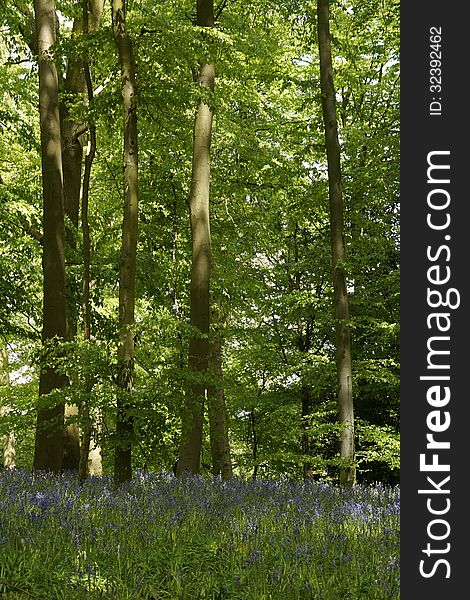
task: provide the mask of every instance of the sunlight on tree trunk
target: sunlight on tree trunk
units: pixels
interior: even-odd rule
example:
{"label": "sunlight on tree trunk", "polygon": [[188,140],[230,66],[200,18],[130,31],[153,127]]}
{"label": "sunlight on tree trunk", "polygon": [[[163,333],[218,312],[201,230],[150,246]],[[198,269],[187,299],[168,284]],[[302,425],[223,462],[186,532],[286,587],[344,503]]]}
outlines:
{"label": "sunlight on tree trunk", "polygon": [[[224,389],[222,381],[214,386],[210,386],[207,391],[208,401],[208,409],[210,428],[210,439],[212,459],[212,471],[213,475],[221,475],[224,480],[232,478],[232,467],[228,431],[227,415]],[[222,379],[222,345],[223,339],[220,331],[221,317],[213,312],[213,323],[215,324],[214,339],[211,347],[210,358],[209,362],[213,376],[220,380]]]}
{"label": "sunlight on tree trunk", "polygon": [[[90,318],[91,314],[90,297],[90,273],[91,251],[88,213],[89,209],[89,201],[90,181],[93,163],[96,153],[96,127],[94,122],[90,122],[88,126],[89,140],[85,162],[82,189],[81,219],[82,237],[82,256],[83,260],[82,283],[82,304],[83,340],[90,343],[91,335],[91,327]],[[79,463],[79,480],[84,481],[88,474],[101,474],[101,450],[97,442],[92,440],[93,434],[93,420],[90,408],[90,398],[93,388],[93,382],[87,369],[85,373],[84,393],[81,403],[81,417],[83,425],[83,432]],[[102,1],[90,3],[90,16],[89,12],[89,0],[83,0],[82,8],[83,18],[83,31],[84,35],[97,29],[101,15],[103,6]],[[93,97],[92,81],[88,54],[86,51],[83,60],[83,67],[88,107],[92,103]]]}
{"label": "sunlight on tree trunk", "polygon": [[[73,265],[76,261],[78,220],[80,199],[83,146],[81,136],[85,129],[83,124],[70,116],[67,102],[61,101],[59,105],[61,124],[63,181],[64,197],[64,208],[66,219],[65,234],[67,261]],[[80,438],[78,420],[78,406],[66,404],[65,409],[64,448],[63,470],[78,470],[80,457]],[[68,59],[66,74],[63,84],[63,93],[70,102],[70,98],[83,100],[84,88],[83,64],[80,58],[73,54]],[[77,332],[78,303],[75,292],[75,277],[71,269],[66,269],[66,288],[68,297],[67,306],[67,340],[73,340]],[[82,18],[75,18],[73,25],[73,37],[82,35]]]}
{"label": "sunlight on tree trunk", "polygon": [[89,447],[88,460],[88,474],[94,476],[102,476],[102,459],[101,448],[97,440],[97,439],[101,432],[101,427],[96,415],[94,421],[94,436],[91,440]]}
{"label": "sunlight on tree trunk", "polygon": [[[199,379],[206,372],[208,367],[210,308],[209,287],[211,263],[211,248],[209,206],[210,180],[210,153],[213,113],[211,108],[204,100],[199,103],[194,126],[191,188],[189,198],[192,244],[192,258],[190,304],[190,324],[199,332],[191,337],[189,348],[189,367]],[[200,380],[190,385],[185,397],[183,410],[182,435],[176,474],[180,476],[187,472],[194,474],[199,473],[203,427],[204,401],[206,386]],[[214,27],[213,0],[197,0],[197,25],[201,27]],[[215,69],[213,64],[201,63],[196,83],[213,92],[215,79]]]}
{"label": "sunlight on tree trunk", "polygon": [[121,91],[123,104],[124,140],[123,163],[124,212],[120,261],[119,288],[119,329],[120,341],[118,349],[118,371],[117,382],[119,387],[117,399],[114,481],[116,486],[132,478],[132,465],[131,461],[133,429],[132,399],[134,362],[134,329],[135,279],[138,218],[138,141],[135,80],[135,66],[132,43],[126,29],[125,0],[112,0],[112,16],[114,36],[119,55],[121,70]]}
{"label": "sunlight on tree trunk", "polygon": [[340,467],[340,485],[351,485],[355,484],[354,447],[354,416],[352,392],[351,347],[350,334],[347,322],[349,318],[349,307],[344,262],[347,254],[344,239],[344,213],[341,183],[340,148],[338,137],[335,94],[333,78],[329,24],[329,0],[317,0],[318,18],[318,41],[319,45],[322,103],[326,149],[328,165],[329,200],[334,297],[334,306],[336,330],[337,399],[340,428],[340,456],[347,465]]}
{"label": "sunlight on tree trunk", "polygon": [[[15,446],[15,439],[14,434],[10,432],[3,435],[2,443],[3,451],[3,467],[11,469],[15,467],[15,459],[16,455]],[[0,385],[9,388],[10,384],[9,370],[8,351],[6,344],[4,346],[0,346]],[[10,407],[7,403],[0,406],[0,418],[6,418],[10,411]]]}
{"label": "sunlight on tree trunk", "polygon": [[64,411],[64,450],[62,462],[62,470],[66,471],[71,470],[76,471],[78,470],[80,455],[80,437],[78,420],[79,410],[77,404],[66,404]]}

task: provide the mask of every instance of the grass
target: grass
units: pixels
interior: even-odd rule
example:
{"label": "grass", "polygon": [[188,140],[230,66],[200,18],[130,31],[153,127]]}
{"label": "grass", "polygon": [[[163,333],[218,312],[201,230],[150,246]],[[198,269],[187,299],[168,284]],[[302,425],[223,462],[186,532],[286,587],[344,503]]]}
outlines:
{"label": "grass", "polygon": [[0,596],[6,600],[40,599],[55,600],[101,599],[106,600],[195,600],[204,599],[263,600],[267,599],[366,600],[399,598],[399,489],[380,486],[359,486],[345,490],[321,483],[303,484],[287,481],[250,481],[191,478],[180,480],[166,474],[141,474],[115,493],[108,478],[92,478],[81,486],[73,475],[56,476],[15,470],[0,474]]}

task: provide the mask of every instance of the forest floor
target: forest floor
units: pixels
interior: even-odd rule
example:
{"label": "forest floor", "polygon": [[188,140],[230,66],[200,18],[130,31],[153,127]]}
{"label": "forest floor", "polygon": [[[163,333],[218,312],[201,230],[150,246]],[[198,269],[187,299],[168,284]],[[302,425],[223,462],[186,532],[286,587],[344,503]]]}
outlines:
{"label": "forest floor", "polygon": [[186,600],[207,599],[260,600],[265,599],[366,600],[399,598],[399,529],[400,507],[399,488],[376,485],[343,489],[324,483],[303,484],[286,480],[228,481],[198,477],[179,479],[167,474],[137,474],[132,481],[115,492],[109,478],[91,478],[81,485],[74,475],[53,476],[17,469],[0,473],[0,597],[10,600],[36,599],[59,600],[101,599],[110,600]]}

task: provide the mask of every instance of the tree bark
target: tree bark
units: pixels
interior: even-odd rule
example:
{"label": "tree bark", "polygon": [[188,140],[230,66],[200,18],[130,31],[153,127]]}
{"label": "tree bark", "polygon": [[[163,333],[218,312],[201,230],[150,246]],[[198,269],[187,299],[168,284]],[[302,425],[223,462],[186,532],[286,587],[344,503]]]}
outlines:
{"label": "tree bark", "polygon": [[[82,302],[83,336],[84,340],[89,342],[91,337],[90,320],[90,242],[88,216],[88,201],[91,170],[96,150],[96,133],[94,125],[90,125],[90,139],[88,151],[85,161],[85,165],[83,187],[81,219],[82,224],[83,266],[82,289]],[[91,393],[93,385],[87,373],[84,385],[84,394],[81,405],[81,414],[83,425],[83,433],[79,464],[79,478],[82,482],[86,477],[88,472],[89,455],[93,429],[89,403],[89,397]]]}
{"label": "tree bark", "polygon": [[[68,259],[72,264],[76,261],[78,220],[79,212],[83,147],[79,134],[84,125],[71,118],[66,104],[62,101],[59,105],[61,124],[64,208],[66,218],[65,229],[66,252]],[[65,416],[63,470],[78,470],[80,455],[78,416],[78,408],[76,404],[65,404]],[[84,85],[83,66],[81,58],[73,55],[69,57],[63,91],[69,96],[79,96],[83,98]],[[66,269],[67,319],[66,340],[73,340],[77,332],[77,318],[78,314],[75,287],[75,274]],[[82,18],[75,18],[73,26],[73,35],[82,35]]]}
{"label": "tree bark", "polygon": [[[304,456],[308,456],[311,454],[310,441],[310,437],[308,433],[308,429],[310,425],[311,413],[311,389],[309,385],[302,385],[301,389],[302,411],[302,427],[304,431],[302,433],[302,452]],[[314,476],[313,466],[311,461],[307,460],[303,464],[303,477],[304,481],[312,480]]]}
{"label": "tree bark", "polygon": [[134,362],[134,334],[133,330],[134,320],[135,284],[137,238],[138,216],[138,145],[135,78],[135,64],[133,54],[132,42],[126,30],[125,0],[112,0],[112,13],[113,31],[120,59],[124,125],[123,177],[124,197],[124,216],[123,220],[119,283],[119,327],[120,341],[118,351],[118,382],[119,390],[117,400],[115,459],[114,466],[114,481],[116,486],[132,478],[131,456],[133,429],[132,400]]}
{"label": "tree bark", "polygon": [[[15,466],[15,459],[16,455],[15,446],[15,438],[13,432],[9,432],[3,435],[2,443],[3,449],[3,459],[2,464],[4,468],[13,469]],[[6,386],[8,389],[10,385],[8,352],[6,344],[1,346],[0,347],[0,386]],[[5,404],[0,407],[0,418],[6,417],[10,411],[10,406]]]}
{"label": "tree bark", "polygon": [[[189,369],[193,371],[198,382],[191,385],[186,393],[183,411],[182,434],[176,475],[180,476],[186,473],[199,474],[202,441],[205,387],[200,377],[207,371],[208,364],[210,312],[209,286],[211,263],[211,245],[209,211],[210,173],[210,150],[213,115],[212,109],[204,100],[198,104],[194,127],[193,142],[192,175],[189,199],[192,242],[192,257],[190,303],[190,324],[199,332],[190,339],[189,350]],[[197,0],[197,25],[201,27],[214,27],[213,0]],[[213,92],[215,79],[215,69],[213,64],[202,63],[196,81],[200,85]]]}
{"label": "tree bark", "polygon": [[[35,17],[38,45],[40,120],[42,160],[43,214],[43,321],[42,338],[44,345],[54,339],[64,340],[66,333],[66,308],[65,285],[63,192],[61,141],[58,96],[58,80],[56,67],[51,54],[51,47],[55,41],[55,13],[53,0],[35,0]],[[62,466],[63,441],[64,403],[55,401],[44,403],[40,400],[38,408],[33,469],[59,472]],[[67,383],[66,377],[48,364],[41,369],[39,385],[39,395],[43,396],[53,390],[63,388]]]}
{"label": "tree bark", "polygon": [[[90,309],[90,240],[88,215],[90,180],[92,167],[96,151],[96,128],[94,123],[90,123],[88,127],[89,131],[89,139],[88,150],[85,160],[82,194],[82,208],[81,215],[83,259],[82,290],[82,303],[83,337],[85,341],[89,342],[91,338]],[[79,465],[79,480],[83,482],[91,470],[94,475],[101,474],[101,455],[100,448],[95,440],[92,451],[93,421],[91,413],[89,400],[94,384],[87,373],[84,385],[84,394],[81,405],[81,413],[83,425],[83,434]],[[92,103],[93,97],[92,83],[88,55],[84,61],[84,72],[88,99],[88,103]],[[85,36],[89,31],[88,0],[83,0],[83,27]]]}
{"label": "tree bark", "polygon": [[351,485],[355,484],[354,447],[354,417],[352,389],[351,344],[348,324],[349,308],[344,262],[346,255],[344,233],[343,200],[341,182],[340,147],[338,137],[335,92],[333,78],[329,23],[329,0],[317,0],[318,34],[322,103],[327,158],[328,164],[329,204],[333,277],[336,342],[337,396],[340,429],[340,457],[346,462],[340,469],[340,485]]}
{"label": "tree bark", "polygon": [[91,439],[88,456],[88,475],[97,476],[102,476],[102,457],[101,448],[96,438],[100,434],[101,430],[100,425],[95,416],[94,423],[94,437]]}
{"label": "tree bark", "polygon": [[[82,179],[83,144],[81,136],[87,129],[86,123],[72,118],[66,103],[61,102],[59,107],[61,122],[64,209],[68,222],[65,228],[65,238],[72,264],[76,261],[77,243],[77,233],[79,224],[80,198]],[[78,405],[66,405],[65,412],[64,449],[63,470],[78,470],[80,458],[80,436],[78,422],[68,423],[68,419],[76,419],[78,415]],[[64,90],[68,97],[73,96],[84,102],[87,90],[85,72],[84,56],[69,56],[64,86]],[[104,0],[85,0],[82,18],[75,18],[73,26],[73,32],[76,37],[98,29],[103,10]],[[77,333],[78,307],[79,303],[75,289],[75,276],[71,272],[66,272],[66,287],[68,295],[67,310],[67,340],[73,340]]]}
{"label": "tree bark", "polygon": [[253,407],[251,411],[249,416],[250,420],[250,425],[252,436],[252,450],[253,464],[254,464],[253,468],[253,472],[252,476],[253,480],[256,480],[259,466],[257,460],[258,462],[258,439],[256,427],[256,417],[255,408]]}
{"label": "tree bark", "polygon": [[[214,476],[221,475],[224,480],[232,478],[232,465],[231,460],[224,389],[222,385],[217,384],[208,388],[208,409],[210,428],[210,437],[212,460],[212,472]],[[214,334],[214,340],[211,347],[210,362],[212,373],[217,379],[221,380],[222,376],[222,337],[220,331],[220,319],[216,315],[215,321],[217,324]]]}

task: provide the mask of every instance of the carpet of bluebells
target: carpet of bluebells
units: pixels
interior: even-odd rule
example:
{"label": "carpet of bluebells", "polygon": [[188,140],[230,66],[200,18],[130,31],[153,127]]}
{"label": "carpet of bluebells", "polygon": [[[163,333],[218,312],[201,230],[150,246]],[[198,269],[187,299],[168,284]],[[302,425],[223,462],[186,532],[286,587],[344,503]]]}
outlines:
{"label": "carpet of bluebells", "polygon": [[59,600],[102,599],[188,600],[207,599],[261,600],[266,599],[366,600],[399,598],[399,489],[380,486],[357,486],[348,490],[321,483],[302,484],[290,481],[227,481],[195,477],[181,480],[167,474],[140,474],[116,492],[108,478],[92,478],[81,485],[73,475],[52,476],[21,470],[0,473],[0,596],[6,600],[35,599]]}

